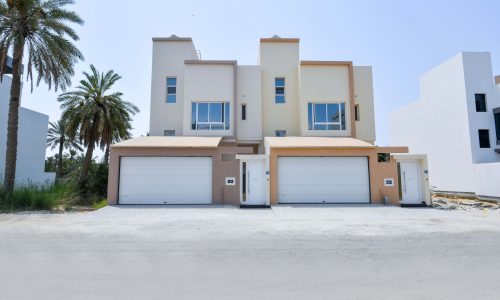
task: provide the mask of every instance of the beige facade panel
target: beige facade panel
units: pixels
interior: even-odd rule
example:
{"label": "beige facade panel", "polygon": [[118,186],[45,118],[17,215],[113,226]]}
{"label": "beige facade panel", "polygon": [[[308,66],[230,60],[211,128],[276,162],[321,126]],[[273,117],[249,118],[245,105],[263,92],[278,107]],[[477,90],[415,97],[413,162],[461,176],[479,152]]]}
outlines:
{"label": "beige facade panel", "polygon": [[354,82],[355,104],[358,105],[358,120],[355,121],[356,127],[356,138],[372,143],[376,140],[375,122],[374,103],[373,81],[372,74],[372,68],[368,66],[353,66],[354,76]]}
{"label": "beige facade panel", "polygon": [[[285,130],[287,136],[296,136],[300,135],[299,108],[299,42],[267,42],[265,41],[260,43],[259,61],[262,72],[262,102],[263,136],[275,136],[276,130]],[[285,78],[285,103],[275,103],[275,78]]]}
{"label": "beige facade panel", "polygon": [[[237,70],[237,106],[236,123],[238,124],[237,129],[237,140],[241,142],[252,141],[262,141],[262,95],[261,84],[262,78],[260,66],[238,66]],[[245,111],[245,121],[243,118],[243,106]]]}
{"label": "beige facade panel", "polygon": [[266,137],[265,140],[266,148],[334,148],[375,148],[376,146],[358,139],[350,138],[346,138],[338,137],[340,138],[322,137]]}
{"label": "beige facade panel", "polygon": [[[151,85],[150,129],[149,133],[153,136],[163,136],[165,130],[174,130],[177,136],[183,135],[183,113],[184,107],[183,103],[184,95],[184,60],[197,60],[198,56],[194,45],[191,39],[177,38],[160,38],[154,39],[153,46],[152,72]],[[176,103],[166,103],[167,90],[166,77],[175,77],[177,80],[177,86]]]}

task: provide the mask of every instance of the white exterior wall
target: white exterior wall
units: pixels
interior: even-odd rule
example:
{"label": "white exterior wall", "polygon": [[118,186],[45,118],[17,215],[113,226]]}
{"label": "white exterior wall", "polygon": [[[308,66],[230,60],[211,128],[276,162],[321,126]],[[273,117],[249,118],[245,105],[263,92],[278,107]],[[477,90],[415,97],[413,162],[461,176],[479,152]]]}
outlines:
{"label": "white exterior wall", "polygon": [[[493,114],[493,109],[500,107],[500,99],[496,94],[494,83],[490,53],[476,53],[466,52],[462,54],[464,66],[464,75],[466,91],[470,138],[472,157],[472,162],[477,163],[500,162],[500,154],[494,152],[496,141],[496,135]],[[489,129],[490,137],[490,143],[492,148],[480,148],[479,144],[478,129]],[[486,94],[486,98],[487,112],[476,112],[475,101],[475,93],[482,93]]]}
{"label": "white exterior wall", "polygon": [[[485,53],[462,53],[445,62],[421,77],[421,99],[391,113],[390,120],[391,145],[408,145],[411,153],[424,153],[428,154],[430,186],[437,190],[480,193],[480,190],[489,190],[485,186],[498,185],[491,177],[480,177],[490,172],[482,172],[475,169],[483,167],[473,163],[490,160],[494,157],[499,161],[499,155],[494,152],[495,142],[492,106],[499,99],[493,100],[495,94],[491,91],[487,96],[488,113],[476,113],[474,93],[486,93],[494,89],[489,54]],[[490,140],[492,148],[486,149],[487,155],[479,146],[477,128],[490,125]],[[482,182],[482,187],[478,191],[478,182]]]}
{"label": "white exterior wall", "polygon": [[[16,170],[16,184],[20,185],[25,184],[52,184],[55,179],[55,173],[50,173],[44,172],[45,165],[46,142],[48,127],[49,116],[21,107],[20,106],[19,113],[18,146]],[[8,107],[10,94],[11,77],[4,76],[3,81],[0,85],[0,178],[3,178],[3,174],[5,167],[5,161],[7,134]]]}
{"label": "white exterior wall", "polygon": [[[299,43],[285,42],[261,42],[259,58],[262,71],[262,100],[263,136],[275,136],[275,130],[286,130],[287,136],[296,136],[300,135],[299,107],[299,86],[298,82],[299,64]],[[281,104],[275,104],[275,77],[285,77],[285,103]]]}
{"label": "white exterior wall", "polygon": [[[164,130],[176,130],[176,135],[183,136],[183,123],[182,119],[184,106],[184,60],[197,60],[198,58],[193,41],[153,41],[153,48],[151,94],[150,125],[150,135],[156,136],[160,136],[164,135]],[[166,103],[166,77],[177,77],[177,88],[176,103]]]}
{"label": "white exterior wall", "polygon": [[360,139],[373,144],[376,139],[375,126],[374,101],[372,67],[366,66],[354,66],[353,69],[354,84],[355,104],[359,105],[359,121],[355,121],[356,127],[356,138]]}
{"label": "white exterior wall", "polygon": [[[235,82],[234,65],[224,64],[212,64],[208,65],[202,64],[186,64],[184,72],[184,102],[183,125],[183,135],[188,136],[230,136],[234,135],[234,120],[233,116],[234,108],[234,94]],[[191,124],[192,102],[230,102],[230,130],[191,130]]]}
{"label": "white exterior wall", "polygon": [[475,180],[475,193],[478,195],[485,196],[500,197],[500,186],[499,182],[500,174],[500,163],[483,163],[479,164],[473,164],[473,169]]}
{"label": "white exterior wall", "polygon": [[[300,114],[301,136],[351,136],[351,108],[350,110],[351,98],[349,84],[349,67],[345,65],[302,65],[300,68]],[[341,131],[319,130],[308,130],[308,102],[319,103],[326,103],[345,102],[346,130]]]}
{"label": "white exterior wall", "polygon": [[[237,116],[237,139],[243,141],[258,141],[262,140],[262,115],[261,80],[262,82],[261,70],[259,66],[238,66],[237,73],[237,95],[238,99]],[[241,120],[242,113],[241,108],[244,103],[246,106],[246,120]]]}

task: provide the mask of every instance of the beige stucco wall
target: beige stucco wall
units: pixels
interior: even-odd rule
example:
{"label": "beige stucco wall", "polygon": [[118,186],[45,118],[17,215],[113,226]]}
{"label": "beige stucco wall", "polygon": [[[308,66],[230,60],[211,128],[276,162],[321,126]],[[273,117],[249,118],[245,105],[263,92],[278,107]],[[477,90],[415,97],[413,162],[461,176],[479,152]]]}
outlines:
{"label": "beige stucco wall", "polygon": [[360,116],[359,121],[355,121],[356,127],[356,137],[367,142],[372,143],[376,140],[375,126],[374,103],[373,81],[372,74],[372,68],[368,66],[353,66],[354,80],[355,103],[359,105],[359,112]]}
{"label": "beige stucco wall", "polygon": [[[150,123],[150,135],[157,136],[162,136],[165,130],[175,130],[177,135],[183,135],[183,130],[182,118],[183,114],[183,107],[184,66],[184,60],[194,60],[198,59],[195,47],[192,41],[153,41],[153,48],[151,90]],[[177,77],[177,98],[176,103],[166,103],[166,77]]]}
{"label": "beige stucco wall", "polygon": [[[234,99],[235,91],[235,68],[233,64],[186,64],[184,71],[184,100],[183,123],[183,133],[187,136],[230,136],[234,135],[234,109],[235,103]],[[231,111],[230,130],[191,130],[191,124],[192,102],[201,102],[229,102]]]}
{"label": "beige stucco wall", "polygon": [[[237,97],[238,99],[236,123],[237,121],[237,139],[240,141],[258,141],[262,140],[262,96],[261,83],[262,79],[260,66],[237,66]],[[246,104],[246,120],[242,120],[241,116],[242,104]]]}
{"label": "beige stucco wall", "polygon": [[[300,116],[301,136],[351,136],[351,102],[350,79],[350,65],[346,64],[330,65],[301,65],[300,70]],[[346,125],[346,130],[338,131],[320,130],[316,131],[312,130],[308,130],[308,102],[323,103],[330,103],[341,102],[345,103]]]}
{"label": "beige stucco wall", "polygon": [[[299,51],[299,45],[298,41],[272,42],[261,41],[260,46],[259,60],[262,71],[262,104],[263,136],[275,136],[275,130],[286,130],[288,136],[295,136],[300,135],[299,108],[299,88],[298,83]],[[280,104],[275,103],[275,77],[285,77],[285,91],[286,103]]]}

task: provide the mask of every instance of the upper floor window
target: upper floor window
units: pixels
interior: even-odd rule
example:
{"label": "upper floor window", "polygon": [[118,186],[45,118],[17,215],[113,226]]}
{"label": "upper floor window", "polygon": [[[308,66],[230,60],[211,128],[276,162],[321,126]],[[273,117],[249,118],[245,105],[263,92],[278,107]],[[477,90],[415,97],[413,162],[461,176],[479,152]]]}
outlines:
{"label": "upper floor window", "polygon": [[286,135],[286,130],[276,130],[275,132],[275,136],[278,137],[285,137]]}
{"label": "upper floor window", "polygon": [[494,110],[494,118],[496,130],[497,145],[500,144],[500,108],[498,108]]}
{"label": "upper floor window", "polygon": [[246,120],[246,104],[242,104],[241,107],[241,118],[242,120]]}
{"label": "upper floor window", "polygon": [[176,89],[177,81],[176,77],[167,77],[166,82],[166,102],[169,103],[176,103]]}
{"label": "upper floor window", "polygon": [[479,144],[480,148],[490,148],[489,130],[487,129],[480,129],[478,130],[479,140]]}
{"label": "upper floor window", "polygon": [[164,130],[164,136],[175,136],[175,130]]}
{"label": "upper floor window", "polygon": [[346,130],[345,109],[345,103],[308,103],[308,130]]}
{"label": "upper floor window", "polygon": [[230,104],[227,102],[192,102],[192,130],[229,130],[230,126]]}
{"label": "upper floor window", "polygon": [[285,78],[280,77],[276,77],[278,78],[275,78],[275,103],[280,103],[278,104],[285,103]]}
{"label": "upper floor window", "polygon": [[479,112],[485,112],[487,111],[486,102],[486,95],[484,94],[475,94],[475,101],[476,111]]}
{"label": "upper floor window", "polygon": [[355,121],[360,121],[360,117],[359,104],[356,104],[355,107]]}

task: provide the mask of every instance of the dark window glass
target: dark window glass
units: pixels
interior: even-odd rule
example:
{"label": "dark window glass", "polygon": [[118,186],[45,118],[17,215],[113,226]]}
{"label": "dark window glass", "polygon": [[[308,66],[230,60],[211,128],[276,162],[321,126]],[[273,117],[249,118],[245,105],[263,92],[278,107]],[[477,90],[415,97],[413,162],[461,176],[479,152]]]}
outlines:
{"label": "dark window glass", "polygon": [[478,132],[479,138],[479,142],[480,148],[490,148],[489,130],[485,129],[479,129]]}
{"label": "dark window glass", "polygon": [[285,85],[285,79],[283,78],[275,78],[275,86],[279,87],[278,86],[284,87]]}
{"label": "dark window glass", "polygon": [[176,103],[176,78],[174,77],[170,77],[166,79],[167,89],[167,97],[166,102],[169,103]]}
{"label": "dark window glass", "polygon": [[282,104],[280,103],[285,103],[285,78],[275,78],[275,103]]}
{"label": "dark window glass", "polygon": [[170,77],[168,78],[167,79],[167,85],[170,86],[176,86],[176,78],[174,77]]}
{"label": "dark window glass", "polygon": [[198,110],[197,114],[198,118],[198,122],[208,122],[208,114],[209,104],[207,103],[198,103]]}
{"label": "dark window glass", "polygon": [[246,104],[242,104],[241,110],[242,108],[241,113],[242,115],[241,116],[242,120],[246,120]]}
{"label": "dark window glass", "polygon": [[359,113],[359,106],[357,103],[355,106],[355,121],[359,121],[360,120]]}
{"label": "dark window glass", "polygon": [[378,162],[390,162],[390,153],[378,153]]}
{"label": "dark window glass", "polygon": [[276,87],[276,95],[284,95],[284,87]]}
{"label": "dark window glass", "polygon": [[279,137],[285,137],[286,135],[286,130],[276,130],[275,133],[276,136]]}
{"label": "dark window glass", "polygon": [[338,123],[340,119],[339,110],[339,105],[337,104],[328,104],[327,107],[328,116],[327,114],[328,120],[328,122]]}
{"label": "dark window glass", "polygon": [[209,106],[209,122],[221,122],[222,124],[223,112],[222,103],[210,103]]}
{"label": "dark window glass", "polygon": [[485,112],[487,111],[486,104],[486,95],[484,94],[475,94],[475,99],[476,111],[479,112]]}
{"label": "dark window glass", "polygon": [[164,136],[175,136],[175,130],[164,130]]}
{"label": "dark window glass", "polygon": [[283,95],[276,95],[275,98],[275,103],[282,104],[280,103],[285,103],[285,96]]}
{"label": "dark window glass", "polygon": [[346,130],[346,126],[345,113],[345,103],[341,103],[341,109],[340,107],[341,111],[341,128],[342,126],[341,130]]}
{"label": "dark window glass", "polygon": [[496,129],[496,133],[497,141],[500,141],[500,112],[496,113],[495,112],[494,117]]}
{"label": "dark window glass", "polygon": [[315,116],[315,123],[323,123],[327,122],[326,105],[327,104],[315,104],[314,112]]}

